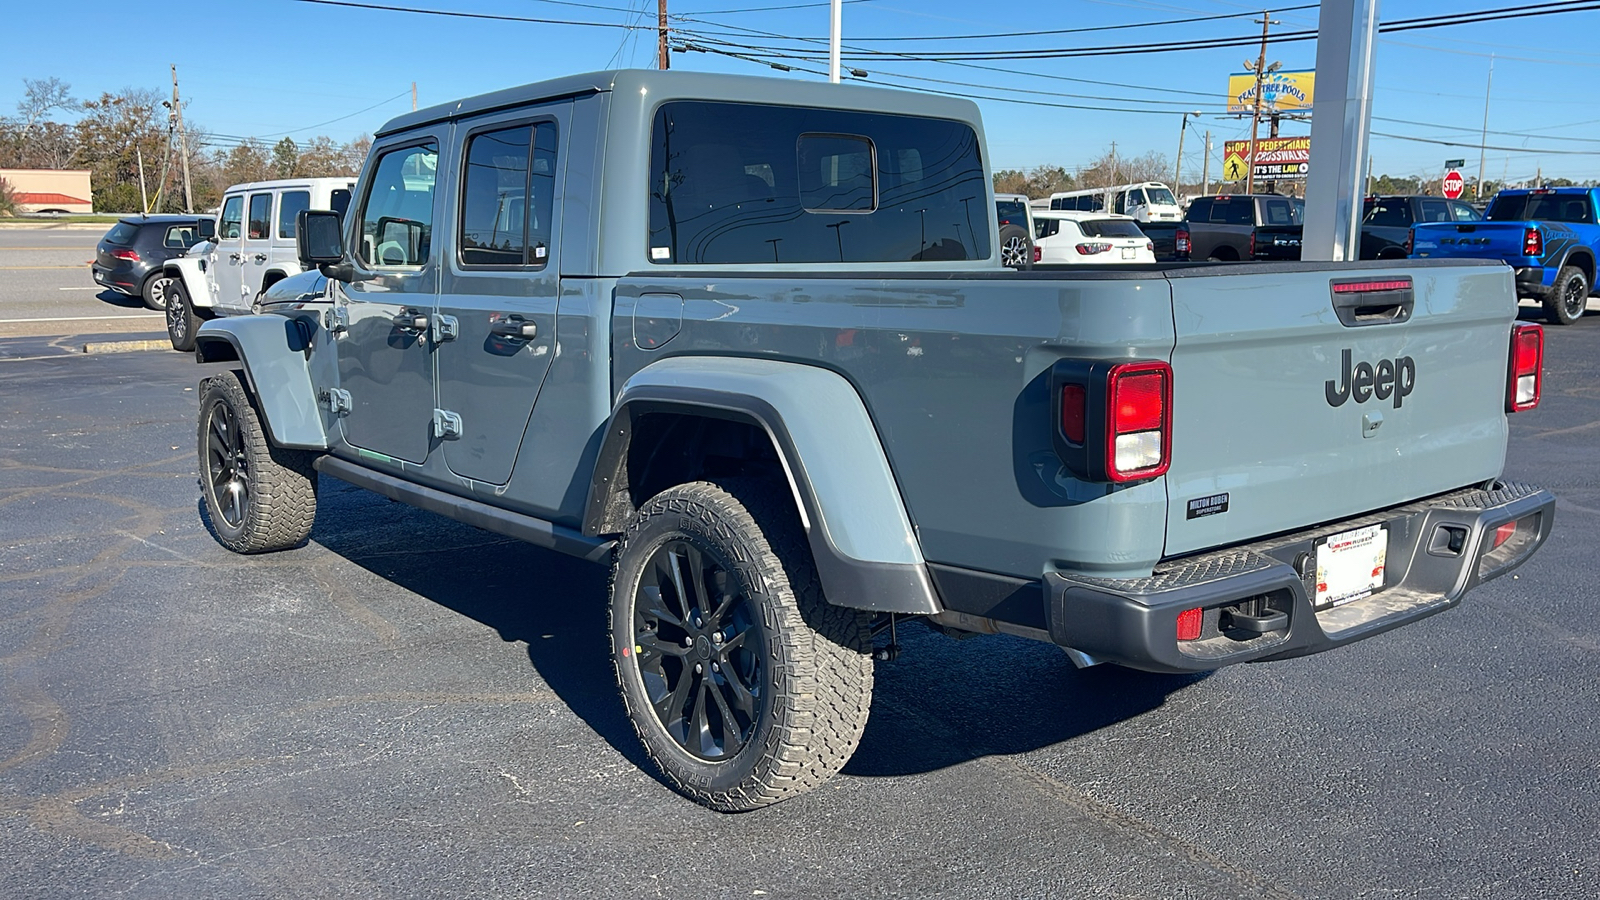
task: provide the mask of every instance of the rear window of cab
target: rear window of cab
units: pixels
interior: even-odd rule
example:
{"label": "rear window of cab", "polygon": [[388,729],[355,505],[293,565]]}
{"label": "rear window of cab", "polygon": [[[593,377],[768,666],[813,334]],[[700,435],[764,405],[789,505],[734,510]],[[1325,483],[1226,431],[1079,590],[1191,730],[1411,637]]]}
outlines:
{"label": "rear window of cab", "polygon": [[665,102],[653,116],[647,258],[653,264],[748,264],[986,259],[991,253],[992,212],[987,209],[989,190],[974,129],[964,122],[842,110],[698,101]]}

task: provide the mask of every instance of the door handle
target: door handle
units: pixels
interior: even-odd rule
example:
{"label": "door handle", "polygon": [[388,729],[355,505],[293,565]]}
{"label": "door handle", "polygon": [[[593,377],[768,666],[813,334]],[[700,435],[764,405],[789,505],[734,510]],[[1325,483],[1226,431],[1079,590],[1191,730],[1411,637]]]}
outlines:
{"label": "door handle", "polygon": [[407,310],[393,317],[392,322],[396,327],[406,330],[420,332],[428,329],[430,321],[428,316],[415,311]]}
{"label": "door handle", "polygon": [[239,253],[230,253],[229,258],[230,262],[237,263],[239,262],[241,257]]}
{"label": "door handle", "polygon": [[264,264],[267,259],[267,255],[263,253],[258,253],[253,256],[254,261],[259,264]]}
{"label": "door handle", "polygon": [[533,340],[537,334],[536,323],[517,319],[494,323],[490,327],[490,333],[496,336],[522,340]]}

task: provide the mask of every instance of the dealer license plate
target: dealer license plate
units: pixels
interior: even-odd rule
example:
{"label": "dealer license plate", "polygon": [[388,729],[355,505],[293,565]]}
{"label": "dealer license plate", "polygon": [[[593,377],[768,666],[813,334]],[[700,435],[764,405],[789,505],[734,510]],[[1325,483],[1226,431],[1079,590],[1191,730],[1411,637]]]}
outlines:
{"label": "dealer license plate", "polygon": [[1121,248],[1121,257],[1124,259],[1133,259],[1136,255],[1136,248]]}
{"label": "dealer license plate", "polygon": [[1317,545],[1317,571],[1314,604],[1317,608],[1335,606],[1368,596],[1383,585],[1387,546],[1386,528],[1382,524],[1363,527],[1331,536]]}

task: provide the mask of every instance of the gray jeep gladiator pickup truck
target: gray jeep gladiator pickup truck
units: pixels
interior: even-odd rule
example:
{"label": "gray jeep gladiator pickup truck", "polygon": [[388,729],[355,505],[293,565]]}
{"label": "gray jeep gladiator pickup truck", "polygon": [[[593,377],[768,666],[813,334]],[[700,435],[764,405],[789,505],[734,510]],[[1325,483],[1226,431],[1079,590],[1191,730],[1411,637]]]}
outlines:
{"label": "gray jeep gladiator pickup truck", "polygon": [[198,444],[203,504],[219,541],[242,554],[296,547],[312,534],[320,472],[480,527],[611,566],[610,624],[615,672],[628,715],[665,783],[715,810],[747,810],[788,798],[828,779],[852,754],[869,712],[876,641],[911,616],[949,632],[1016,634],[1060,645],[1073,662],[1182,673],[1328,650],[1440,612],[1527,559],[1550,534],[1555,501],[1546,490],[1501,481],[1510,412],[1538,403],[1542,331],[1517,324],[1509,269],[1489,262],[1110,267],[1020,273],[1002,267],[978,109],[964,100],[869,88],[693,73],[621,71],[540,82],[404,115],[379,130],[343,226],[333,213],[304,212],[296,232],[307,271],[267,290],[259,314],[209,320],[197,331],[196,358],[225,366],[200,389]]}

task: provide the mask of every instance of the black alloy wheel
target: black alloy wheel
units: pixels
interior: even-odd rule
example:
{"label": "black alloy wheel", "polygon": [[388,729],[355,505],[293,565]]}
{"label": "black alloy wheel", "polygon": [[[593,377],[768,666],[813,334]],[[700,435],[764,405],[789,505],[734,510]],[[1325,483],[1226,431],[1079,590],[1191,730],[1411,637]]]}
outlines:
{"label": "black alloy wheel", "polygon": [[1570,324],[1580,319],[1585,315],[1590,288],[1588,279],[1582,270],[1574,266],[1567,266],[1560,272],[1558,301],[1560,305],[1556,318],[1561,325]]}
{"label": "black alloy wheel", "polygon": [[203,414],[207,425],[204,437],[204,474],[208,500],[212,501],[211,508],[230,530],[243,530],[252,503],[249,473],[249,458],[239,426],[238,416],[230,403],[218,397]]}
{"label": "black alloy wheel", "polygon": [[698,547],[686,540],[675,540],[658,547],[647,562],[635,593],[634,650],[649,703],[662,727],[687,752],[709,762],[734,757],[747,743],[761,714],[764,661],[759,631],[737,576],[711,549]]}

